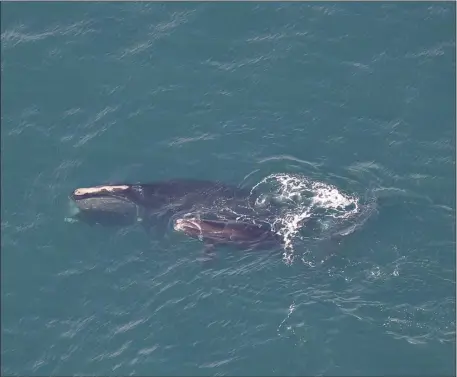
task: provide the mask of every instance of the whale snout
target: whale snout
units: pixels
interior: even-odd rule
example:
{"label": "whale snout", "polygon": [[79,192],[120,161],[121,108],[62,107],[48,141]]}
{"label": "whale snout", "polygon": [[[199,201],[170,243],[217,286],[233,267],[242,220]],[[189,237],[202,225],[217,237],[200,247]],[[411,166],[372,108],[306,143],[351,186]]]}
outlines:
{"label": "whale snout", "polygon": [[98,187],[80,188],[74,190],[69,197],[70,202],[69,207],[69,216],[66,220],[71,222],[76,221],[81,221],[86,223],[103,225],[108,226],[123,226],[132,224],[137,221],[138,213],[138,209],[137,205],[122,194],[130,187],[126,186],[96,186]]}

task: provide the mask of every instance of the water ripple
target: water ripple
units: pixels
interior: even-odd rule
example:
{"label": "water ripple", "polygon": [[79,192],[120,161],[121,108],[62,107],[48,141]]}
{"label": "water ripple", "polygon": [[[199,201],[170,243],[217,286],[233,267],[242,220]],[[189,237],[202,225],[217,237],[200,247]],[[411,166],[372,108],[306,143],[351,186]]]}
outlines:
{"label": "water ripple", "polygon": [[178,27],[191,21],[196,14],[196,10],[191,10],[189,11],[175,12],[170,16],[169,20],[160,22],[151,26],[152,31],[148,32],[148,38],[142,41],[136,42],[132,45],[123,49],[117,56],[118,59],[122,59],[126,57],[132,57],[137,54],[139,54],[149,49],[158,41],[165,37],[169,36]]}
{"label": "water ripple", "polygon": [[2,50],[6,50],[14,48],[21,44],[32,43],[44,40],[50,37],[65,37],[72,36],[74,37],[96,32],[96,30],[92,28],[93,22],[89,20],[82,20],[66,26],[58,25],[52,27],[44,31],[36,32],[28,32],[26,25],[22,24],[13,29],[5,30],[1,35]]}

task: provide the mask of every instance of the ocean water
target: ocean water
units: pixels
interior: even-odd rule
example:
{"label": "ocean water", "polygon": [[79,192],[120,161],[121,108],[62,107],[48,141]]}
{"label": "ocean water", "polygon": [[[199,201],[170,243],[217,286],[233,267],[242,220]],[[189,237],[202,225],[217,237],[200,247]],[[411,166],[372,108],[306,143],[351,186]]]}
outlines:
{"label": "ocean water", "polygon": [[[347,375],[455,375],[456,339],[456,272],[455,268],[456,150],[456,7],[455,2],[332,2],[274,3],[159,2],[1,3],[2,140],[1,271],[2,310],[1,375],[302,375]],[[105,183],[158,181],[176,178],[209,179],[260,189],[259,208],[272,199],[281,209],[276,220],[289,243],[286,251],[250,253],[224,247],[210,264],[201,263],[202,243],[170,230],[148,234],[139,226],[113,230],[65,222],[69,193],[75,188]],[[306,219],[311,212],[324,211],[327,220],[319,223],[320,230],[306,229]],[[339,243],[327,242],[323,235],[340,234]]]}

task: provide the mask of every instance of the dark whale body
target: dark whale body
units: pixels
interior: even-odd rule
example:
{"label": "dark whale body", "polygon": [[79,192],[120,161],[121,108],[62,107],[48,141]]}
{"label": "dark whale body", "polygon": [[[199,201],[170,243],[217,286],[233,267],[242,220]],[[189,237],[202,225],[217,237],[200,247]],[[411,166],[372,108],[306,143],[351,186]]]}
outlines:
{"label": "dark whale body", "polygon": [[[239,205],[246,205],[250,191],[218,182],[194,180],[170,180],[161,182],[138,184],[123,184],[105,185],[76,189],[70,194],[70,198],[79,211],[77,217],[82,220],[90,218],[96,223],[103,225],[116,225],[115,217],[119,217],[120,223],[124,223],[120,217],[127,217],[132,221],[130,212],[135,212],[138,216],[168,214],[176,213],[180,211],[191,210],[196,206],[211,208],[221,203],[235,203]],[[111,215],[113,222],[108,221],[106,215]]]}
{"label": "dark whale body", "polygon": [[193,218],[178,218],[174,224],[174,229],[183,233],[193,238],[197,238],[201,240],[207,245],[212,246],[228,244],[234,245],[240,248],[254,250],[259,248],[283,246],[283,241],[281,237],[272,230],[269,224],[261,223],[254,224],[242,221],[224,220],[213,220]]}
{"label": "dark whale body", "polygon": [[[180,231],[191,237],[198,237],[206,243],[217,244],[225,244],[248,245],[278,242],[277,236],[273,234],[267,223],[261,226],[255,224],[259,218],[249,203],[250,191],[239,187],[213,181],[176,179],[167,181],[139,184],[121,184],[105,185],[75,189],[70,195],[72,210],[72,219],[91,224],[98,224],[104,226],[127,226],[140,221],[147,227],[159,220],[169,221],[174,219],[174,229]],[[239,214],[249,214],[254,219],[254,223],[238,220]],[[186,228],[179,228],[178,224],[187,224]],[[198,227],[198,236],[196,231]]]}

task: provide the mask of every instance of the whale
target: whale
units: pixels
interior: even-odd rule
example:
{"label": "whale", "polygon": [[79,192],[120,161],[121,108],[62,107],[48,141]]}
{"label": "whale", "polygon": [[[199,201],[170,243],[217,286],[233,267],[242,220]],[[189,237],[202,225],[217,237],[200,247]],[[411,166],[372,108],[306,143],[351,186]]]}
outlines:
{"label": "whale", "polygon": [[[280,243],[267,221],[255,210],[250,202],[251,190],[217,181],[186,179],[175,179],[171,180],[146,183],[122,183],[76,188],[69,195],[70,203],[69,216],[65,219],[70,222],[81,222],[92,226],[96,225],[106,227],[123,227],[132,225],[140,222],[148,230],[154,226],[173,223],[173,229],[189,237],[204,240],[205,245],[232,244],[239,247],[254,247],[261,245]],[[242,221],[239,220],[240,216],[244,216]]]}
{"label": "whale", "polygon": [[194,180],[170,180],[161,182],[130,184],[129,183],[104,185],[74,189],[69,196],[70,202],[70,217],[78,221],[105,226],[128,225],[152,216],[170,215],[185,210],[189,211],[197,207],[211,209],[218,205],[235,203],[239,206],[246,205],[250,191],[218,182]]}
{"label": "whale", "polygon": [[273,231],[269,223],[249,223],[244,221],[230,220],[211,220],[192,217],[193,218],[179,218],[174,221],[174,229],[190,237],[204,242],[206,252],[219,245],[234,245],[238,248],[253,250],[264,249],[270,249],[276,247],[283,247],[284,243],[283,238]]}

